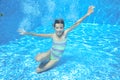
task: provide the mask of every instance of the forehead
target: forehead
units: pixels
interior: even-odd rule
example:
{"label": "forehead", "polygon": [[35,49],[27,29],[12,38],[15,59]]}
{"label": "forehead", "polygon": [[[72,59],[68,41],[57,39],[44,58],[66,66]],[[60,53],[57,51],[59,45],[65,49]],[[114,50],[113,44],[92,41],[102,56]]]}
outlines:
{"label": "forehead", "polygon": [[63,27],[63,24],[61,23],[57,23],[56,22],[55,27]]}

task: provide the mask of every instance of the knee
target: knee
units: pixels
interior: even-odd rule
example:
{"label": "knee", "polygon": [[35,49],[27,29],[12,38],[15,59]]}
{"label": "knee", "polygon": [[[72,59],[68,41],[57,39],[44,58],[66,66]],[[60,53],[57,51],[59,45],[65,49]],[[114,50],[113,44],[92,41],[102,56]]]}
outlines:
{"label": "knee", "polygon": [[45,58],[45,54],[43,53],[39,53],[41,54],[38,54],[35,58],[36,61],[40,61],[44,59]]}
{"label": "knee", "polygon": [[35,58],[36,61],[40,61],[40,59],[36,57]]}
{"label": "knee", "polygon": [[40,61],[40,56],[38,54],[35,58],[36,61]]}

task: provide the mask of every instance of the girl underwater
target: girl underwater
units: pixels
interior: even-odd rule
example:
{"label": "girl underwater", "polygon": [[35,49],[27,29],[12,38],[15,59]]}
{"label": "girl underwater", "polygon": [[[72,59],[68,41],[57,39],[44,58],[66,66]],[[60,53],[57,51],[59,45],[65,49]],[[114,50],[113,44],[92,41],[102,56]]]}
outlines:
{"label": "girl underwater", "polygon": [[41,62],[39,66],[37,67],[36,72],[39,73],[47,70],[53,67],[60,59],[63,53],[66,46],[66,38],[68,33],[75,28],[87,17],[92,13],[94,12],[94,6],[89,6],[87,13],[81,18],[76,22],[69,28],[65,30],[64,29],[64,20],[60,19],[55,20],[54,25],[54,27],[55,33],[51,34],[39,34],[28,32],[27,32],[23,29],[19,29],[19,33],[22,35],[30,35],[34,36],[45,37],[52,38],[53,42],[52,48],[48,51],[43,53],[38,54],[35,58],[37,60],[35,61]]}

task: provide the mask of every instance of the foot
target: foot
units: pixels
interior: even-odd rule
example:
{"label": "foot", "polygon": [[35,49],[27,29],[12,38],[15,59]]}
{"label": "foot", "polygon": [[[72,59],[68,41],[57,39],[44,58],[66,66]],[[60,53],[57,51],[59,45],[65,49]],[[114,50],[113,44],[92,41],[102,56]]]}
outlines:
{"label": "foot", "polygon": [[43,72],[43,69],[42,69],[38,67],[36,70],[37,73],[39,73]]}

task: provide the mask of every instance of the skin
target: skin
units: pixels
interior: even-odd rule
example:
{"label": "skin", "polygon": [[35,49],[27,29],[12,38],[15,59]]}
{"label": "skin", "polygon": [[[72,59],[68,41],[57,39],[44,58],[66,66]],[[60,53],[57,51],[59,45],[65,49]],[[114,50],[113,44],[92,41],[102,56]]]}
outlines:
{"label": "skin", "polygon": [[[55,24],[54,31],[55,29],[55,33],[51,34],[39,34],[27,32],[23,29],[20,29],[19,31],[21,35],[30,35],[35,36],[46,37],[51,38],[55,41],[60,42],[66,39],[68,33],[75,28],[88,16],[92,13],[94,12],[94,6],[90,6],[88,9],[88,12],[81,18],[77,21],[69,28],[65,30],[64,31],[64,27],[63,24],[59,23]],[[50,57],[50,49],[49,51],[42,53],[38,54],[35,58],[35,60],[42,63],[43,61],[43,64],[45,60],[50,60],[48,62],[43,65],[39,65],[37,69],[36,70],[37,73],[39,73],[47,70],[53,67],[59,60],[60,59],[55,60],[51,60],[49,59]]]}

